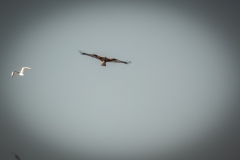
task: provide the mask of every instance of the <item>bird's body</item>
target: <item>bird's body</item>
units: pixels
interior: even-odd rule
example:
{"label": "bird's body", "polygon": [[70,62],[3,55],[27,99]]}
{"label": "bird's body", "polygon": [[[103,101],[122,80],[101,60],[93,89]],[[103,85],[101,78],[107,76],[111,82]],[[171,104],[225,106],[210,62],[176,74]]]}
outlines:
{"label": "bird's body", "polygon": [[11,73],[11,77],[13,77],[15,73],[18,73],[19,76],[24,76],[24,74],[23,74],[25,69],[32,69],[28,67],[22,67],[21,71],[14,71]]}
{"label": "bird's body", "polygon": [[82,53],[84,52],[79,51],[82,55],[86,55],[97,59],[101,61],[102,61],[101,67],[102,66],[106,66],[106,63],[109,62],[121,63],[128,64],[132,62],[130,61],[123,61],[113,58],[102,57],[98,55],[94,54]]}

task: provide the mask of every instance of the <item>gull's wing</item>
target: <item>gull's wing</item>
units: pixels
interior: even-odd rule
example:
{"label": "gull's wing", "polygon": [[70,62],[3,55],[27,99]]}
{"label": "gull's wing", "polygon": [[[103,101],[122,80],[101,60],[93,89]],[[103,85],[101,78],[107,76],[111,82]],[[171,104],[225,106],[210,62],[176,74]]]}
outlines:
{"label": "gull's wing", "polygon": [[113,58],[109,58],[108,61],[109,62],[122,63],[126,64],[130,64],[132,62],[130,61],[123,61]]}
{"label": "gull's wing", "polygon": [[22,67],[21,71],[19,72],[23,73],[25,69],[32,69],[28,67]]}
{"label": "gull's wing", "polygon": [[15,73],[15,72],[14,70],[11,74],[11,77],[13,77]]}
{"label": "gull's wing", "polygon": [[82,55],[86,55],[100,60],[102,59],[102,57],[95,54],[91,54],[85,53],[79,50],[79,51]]}
{"label": "gull's wing", "polygon": [[15,73],[20,73],[18,71],[14,71],[11,73],[11,77],[13,77]]}

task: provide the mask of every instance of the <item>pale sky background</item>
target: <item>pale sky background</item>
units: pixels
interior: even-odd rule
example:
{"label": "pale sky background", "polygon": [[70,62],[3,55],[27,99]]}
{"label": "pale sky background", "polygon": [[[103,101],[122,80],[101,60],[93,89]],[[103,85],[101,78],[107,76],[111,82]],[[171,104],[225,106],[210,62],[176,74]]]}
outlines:
{"label": "pale sky background", "polygon": [[[181,159],[178,155],[187,155],[190,150],[199,155],[206,156],[201,149],[207,146],[216,145],[226,134],[221,131],[232,131],[225,129],[233,124],[235,108],[239,103],[239,49],[237,45],[238,36],[234,32],[239,24],[239,19],[234,25],[229,17],[233,15],[239,18],[235,12],[236,4],[227,5],[222,3],[215,6],[213,2],[208,5],[201,3],[192,4],[182,3],[165,3],[157,1],[141,1],[137,2],[113,1],[90,1],[42,2],[10,1],[2,4],[1,19],[1,69],[1,105],[0,112],[1,146],[0,157],[9,160],[14,159],[8,152],[13,151],[18,153],[22,160],[105,159],[146,159],[166,157]],[[101,62],[93,58],[80,55],[78,50],[107,57],[133,61],[128,65],[108,62],[106,67],[101,67]],[[16,75],[11,79],[10,75],[13,70],[19,70],[25,66],[33,68],[26,71],[23,77]],[[223,151],[221,149],[212,152],[214,156]],[[235,127],[237,133],[239,127]]]}

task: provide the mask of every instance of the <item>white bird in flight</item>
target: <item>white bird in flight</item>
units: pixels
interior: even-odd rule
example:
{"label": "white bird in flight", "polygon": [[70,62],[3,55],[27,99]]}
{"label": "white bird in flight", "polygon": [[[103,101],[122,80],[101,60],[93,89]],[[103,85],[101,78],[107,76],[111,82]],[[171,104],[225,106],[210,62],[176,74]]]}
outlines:
{"label": "white bird in flight", "polygon": [[28,67],[22,67],[21,71],[14,71],[11,73],[11,77],[13,77],[16,72],[17,74],[18,72],[19,76],[23,76],[24,74],[23,73],[25,69],[32,69]]}

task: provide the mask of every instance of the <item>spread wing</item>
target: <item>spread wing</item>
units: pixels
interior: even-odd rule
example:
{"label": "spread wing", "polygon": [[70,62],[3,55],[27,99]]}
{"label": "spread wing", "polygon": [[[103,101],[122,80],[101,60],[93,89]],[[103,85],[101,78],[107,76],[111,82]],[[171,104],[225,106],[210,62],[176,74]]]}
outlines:
{"label": "spread wing", "polygon": [[23,73],[25,69],[32,69],[28,67],[23,67],[20,72]]}
{"label": "spread wing", "polygon": [[109,62],[122,63],[126,64],[130,64],[132,62],[130,61],[123,61],[113,58],[109,58],[108,61]]}
{"label": "spread wing", "polygon": [[80,54],[89,56],[97,59],[100,60],[102,59],[102,57],[95,54],[90,54],[82,52],[79,50]]}
{"label": "spread wing", "polygon": [[17,72],[19,71],[14,71],[11,73],[11,77],[13,77],[15,73],[15,72],[19,73]]}

